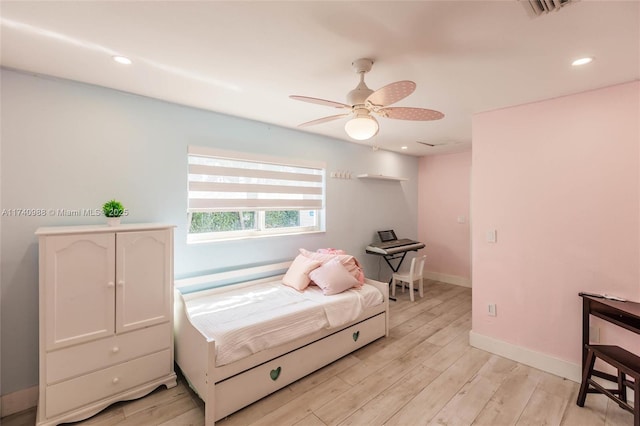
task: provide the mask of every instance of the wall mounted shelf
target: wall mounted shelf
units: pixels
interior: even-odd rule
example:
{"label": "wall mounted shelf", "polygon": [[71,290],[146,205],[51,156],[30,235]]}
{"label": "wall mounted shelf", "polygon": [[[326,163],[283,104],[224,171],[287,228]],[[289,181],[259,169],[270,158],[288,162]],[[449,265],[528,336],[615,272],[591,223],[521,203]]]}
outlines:
{"label": "wall mounted shelf", "polygon": [[368,174],[360,174],[356,176],[360,179],[375,179],[382,180],[401,181],[408,181],[408,178],[389,176],[384,175]]}

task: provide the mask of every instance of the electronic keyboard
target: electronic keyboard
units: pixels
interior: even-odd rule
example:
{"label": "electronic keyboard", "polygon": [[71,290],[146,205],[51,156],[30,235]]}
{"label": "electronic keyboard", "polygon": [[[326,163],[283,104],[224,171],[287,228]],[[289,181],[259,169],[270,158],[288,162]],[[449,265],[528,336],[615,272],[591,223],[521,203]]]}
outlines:
{"label": "electronic keyboard", "polygon": [[416,251],[425,247],[425,244],[417,241],[406,239],[402,239],[400,240],[390,241],[382,243],[375,243],[366,247],[366,252],[370,254],[387,255],[391,255],[411,251]]}

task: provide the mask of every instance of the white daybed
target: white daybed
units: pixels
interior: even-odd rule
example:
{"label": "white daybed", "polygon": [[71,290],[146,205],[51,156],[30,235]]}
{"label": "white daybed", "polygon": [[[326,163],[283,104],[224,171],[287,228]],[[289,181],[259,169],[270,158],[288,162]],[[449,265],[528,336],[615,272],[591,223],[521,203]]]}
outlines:
{"label": "white daybed", "polygon": [[[211,335],[217,326],[224,329],[217,317],[207,318],[208,306],[224,304],[238,295],[239,288],[251,295],[258,289],[271,291],[273,281],[281,279],[291,262],[276,264],[180,280],[175,281],[175,359],[190,385],[205,403],[205,424],[210,425],[236,411],[381,337],[388,335],[388,284],[366,279],[367,294],[376,293],[378,304],[362,308],[358,316],[339,326],[317,330],[265,349],[259,349],[266,339],[256,346],[246,342],[246,335],[263,336],[258,332],[237,330],[219,340],[225,344],[234,343],[239,345],[230,350],[218,351],[215,338]],[[280,324],[289,323],[289,318],[308,319],[309,324],[321,319],[315,312],[306,315],[283,302],[281,307],[273,309],[274,316],[289,316],[280,318]],[[192,291],[196,289],[230,281],[242,282],[234,285]],[[325,301],[342,301],[338,296],[324,296]],[[320,300],[319,296],[308,293],[311,300]],[[342,311],[344,306],[334,306],[333,311]],[[254,279],[269,274],[277,274],[271,277]],[[238,312],[230,306],[229,313]],[[248,277],[249,281],[243,282],[242,277]],[[217,360],[223,353],[226,358]],[[225,309],[210,309],[220,311]],[[281,336],[285,341],[287,336]]]}

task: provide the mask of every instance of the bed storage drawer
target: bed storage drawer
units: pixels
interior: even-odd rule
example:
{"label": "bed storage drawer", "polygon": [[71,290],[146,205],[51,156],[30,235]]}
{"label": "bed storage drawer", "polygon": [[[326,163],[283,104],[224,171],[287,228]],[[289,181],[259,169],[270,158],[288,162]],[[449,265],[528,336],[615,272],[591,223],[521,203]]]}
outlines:
{"label": "bed storage drawer", "polygon": [[218,420],[320,368],[325,365],[385,335],[385,313],[382,313],[328,336],[322,339],[293,351],[215,384],[215,416]]}
{"label": "bed storage drawer", "polygon": [[127,333],[50,352],[46,353],[46,360],[48,367],[46,372],[47,384],[51,384],[97,370],[164,349],[170,347],[171,343],[170,337],[172,332],[169,322],[130,333]]}
{"label": "bed storage drawer", "polygon": [[142,357],[79,377],[46,387],[46,416],[51,417],[82,406],[91,402],[106,398],[139,385],[167,375],[173,370],[171,350],[167,349],[160,352]]}

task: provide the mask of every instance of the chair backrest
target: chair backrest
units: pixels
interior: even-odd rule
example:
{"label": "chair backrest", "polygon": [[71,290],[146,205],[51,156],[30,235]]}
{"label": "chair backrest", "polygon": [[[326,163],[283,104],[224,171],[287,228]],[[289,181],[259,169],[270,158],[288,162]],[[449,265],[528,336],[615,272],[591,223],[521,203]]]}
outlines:
{"label": "chair backrest", "polygon": [[426,258],[426,254],[422,256],[414,257],[412,260],[409,274],[412,280],[416,280],[417,279],[422,278],[424,266]]}

